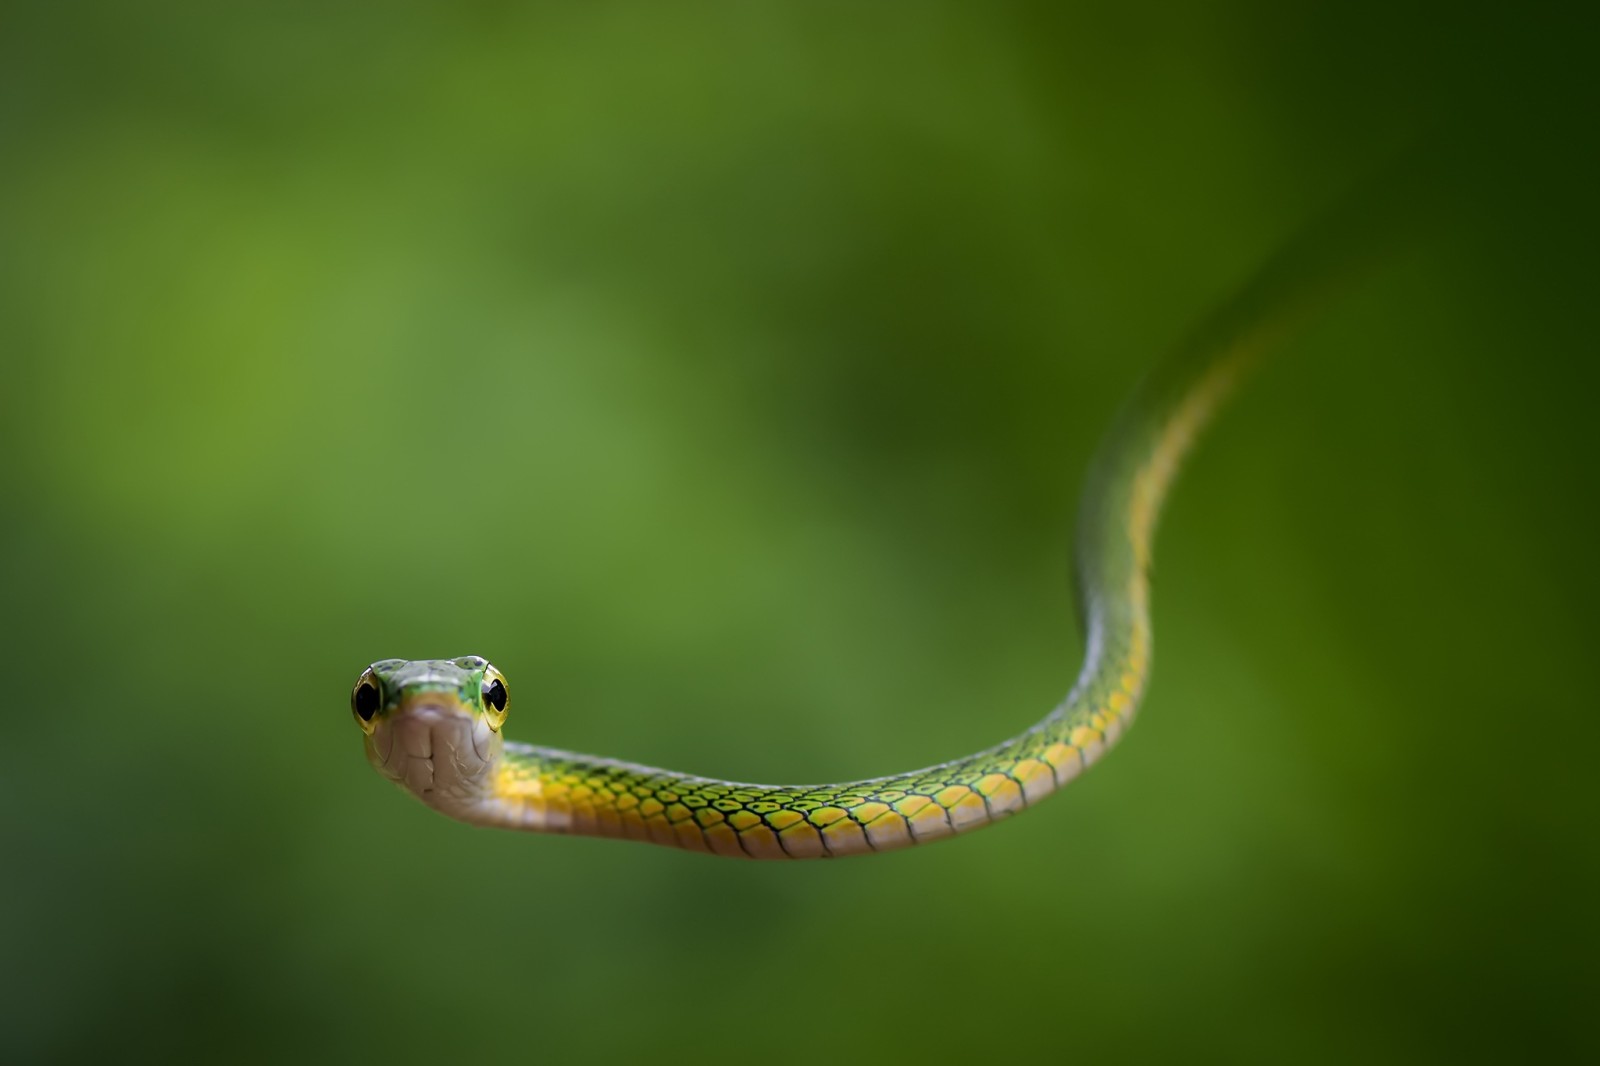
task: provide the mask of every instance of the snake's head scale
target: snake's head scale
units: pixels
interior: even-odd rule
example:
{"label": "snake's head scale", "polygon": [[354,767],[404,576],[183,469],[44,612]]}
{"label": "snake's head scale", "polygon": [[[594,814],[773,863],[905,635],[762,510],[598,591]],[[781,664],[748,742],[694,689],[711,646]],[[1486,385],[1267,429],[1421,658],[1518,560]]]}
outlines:
{"label": "snake's head scale", "polygon": [[468,656],[455,659],[410,661],[394,659],[376,661],[363,672],[351,693],[351,711],[364,736],[368,759],[379,772],[432,807],[455,814],[482,802],[492,791],[492,777],[502,750],[501,730],[509,710],[509,692],[504,676],[482,657]]}

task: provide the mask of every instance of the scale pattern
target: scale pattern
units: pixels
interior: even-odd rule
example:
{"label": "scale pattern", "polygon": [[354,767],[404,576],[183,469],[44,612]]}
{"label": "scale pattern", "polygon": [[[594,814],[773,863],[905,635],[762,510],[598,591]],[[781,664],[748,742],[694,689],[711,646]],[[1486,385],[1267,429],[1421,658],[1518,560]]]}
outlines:
{"label": "scale pattern", "polygon": [[[497,739],[485,781],[447,808],[422,780],[423,800],[472,824],[638,840],[724,856],[766,859],[825,858],[887,851],[948,837],[1004,819],[1061,788],[1099,759],[1125,733],[1141,701],[1150,669],[1149,569],[1156,519],[1181,461],[1219,404],[1250,365],[1329,292],[1390,247],[1400,232],[1396,211],[1413,197],[1357,198],[1306,231],[1142,382],[1105,436],[1086,480],[1076,536],[1077,606],[1087,642],[1082,669],[1067,698],[1038,724],[993,748],[921,770],[855,782],[808,787],[736,783]],[[485,664],[475,659],[454,664],[480,671]],[[369,756],[384,761],[368,736]],[[470,684],[457,698],[471,703]]]}
{"label": "scale pattern", "polygon": [[1185,451],[1235,377],[1248,347],[1234,343],[1152,419],[1127,421],[1111,436],[1098,477],[1092,477],[1084,514],[1101,518],[1080,531],[1079,562],[1080,608],[1089,637],[1089,652],[1078,682],[1065,702],[1032,729],[994,748],[922,770],[852,783],[811,786],[741,784],[509,742],[483,820],[506,827],[633,839],[725,856],[763,859],[824,858],[892,850],[951,836],[1001,820],[1061,788],[1098,759],[1123,734],[1138,706],[1150,668],[1149,580],[1150,543],[1161,501]]}

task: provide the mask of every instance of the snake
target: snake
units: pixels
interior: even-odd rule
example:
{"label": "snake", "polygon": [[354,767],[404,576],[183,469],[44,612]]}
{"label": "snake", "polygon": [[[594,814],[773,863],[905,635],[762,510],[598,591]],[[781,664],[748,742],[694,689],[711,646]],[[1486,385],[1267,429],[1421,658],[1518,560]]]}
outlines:
{"label": "snake", "polygon": [[506,674],[480,655],[428,660],[383,659],[366,666],[351,692],[350,705],[372,767],[437,812],[474,826],[633,840],[731,858],[784,860],[832,858],[892,851],[953,837],[1007,819],[1059,791],[1099,761],[1130,728],[1148,685],[1152,665],[1151,554],[1157,520],[1185,456],[1242,376],[1369,258],[1335,212],[1301,232],[1142,379],[1104,433],[1089,466],[1079,504],[1074,546],[1076,607],[1084,642],[1082,666],[1066,697],[1033,726],[993,747],[921,769],[835,784],[779,785],[736,782],[509,740],[503,735],[512,703]]}

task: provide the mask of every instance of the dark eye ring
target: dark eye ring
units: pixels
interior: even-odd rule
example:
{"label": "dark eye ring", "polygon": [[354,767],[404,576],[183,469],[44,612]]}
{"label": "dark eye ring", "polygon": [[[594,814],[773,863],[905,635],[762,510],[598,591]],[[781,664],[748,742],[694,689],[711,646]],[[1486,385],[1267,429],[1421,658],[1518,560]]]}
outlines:
{"label": "dark eye ring", "polygon": [[371,721],[381,708],[383,700],[380,685],[370,667],[358,681],[351,695],[351,709],[358,723],[365,732],[371,733],[374,728]]}
{"label": "dark eye ring", "polygon": [[499,713],[504,711],[508,701],[508,695],[503,680],[497,677],[484,683],[482,692],[485,702]]}

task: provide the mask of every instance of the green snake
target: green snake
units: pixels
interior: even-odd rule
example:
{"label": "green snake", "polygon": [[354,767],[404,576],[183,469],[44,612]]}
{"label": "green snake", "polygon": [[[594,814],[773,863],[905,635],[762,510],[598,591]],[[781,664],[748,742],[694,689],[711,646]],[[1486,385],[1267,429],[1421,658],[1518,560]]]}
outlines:
{"label": "green snake", "polygon": [[1150,553],[1157,516],[1185,453],[1243,371],[1366,255],[1336,225],[1307,231],[1141,383],[1098,447],[1081,500],[1076,540],[1077,607],[1086,642],[1082,668],[1066,699],[1030,729],[993,747],[921,770],[838,784],[778,785],[739,783],[511,741],[502,736],[511,703],[506,676],[482,657],[414,661],[388,659],[372,663],[357,681],[350,702],[371,765],[433,809],[470,824],[539,832],[625,838],[729,857],[763,859],[827,858],[894,850],[950,837],[1005,819],[1061,789],[1103,756],[1128,729],[1145,691],[1151,666]]}

